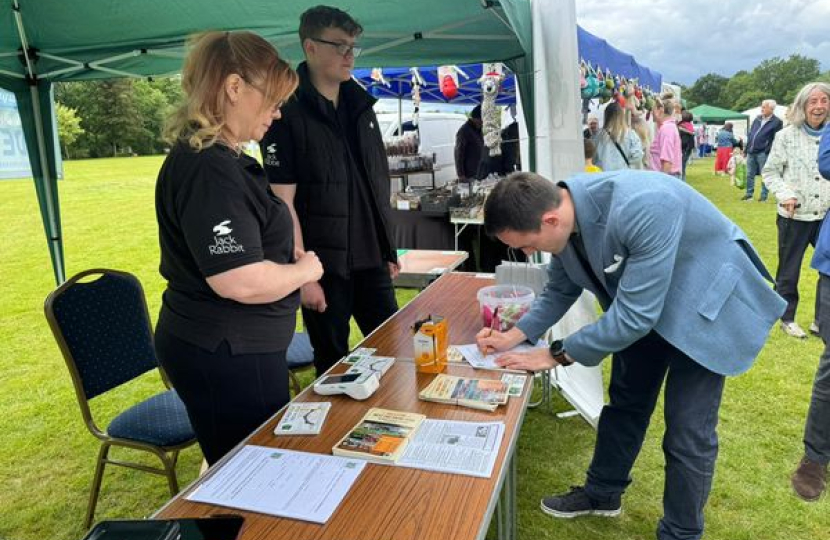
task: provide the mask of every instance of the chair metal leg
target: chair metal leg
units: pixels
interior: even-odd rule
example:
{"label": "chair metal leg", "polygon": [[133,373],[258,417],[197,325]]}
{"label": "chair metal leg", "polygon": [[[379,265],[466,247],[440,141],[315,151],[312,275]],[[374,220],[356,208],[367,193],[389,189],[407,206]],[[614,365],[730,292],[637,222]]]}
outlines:
{"label": "chair metal leg", "polygon": [[110,443],[102,442],[98,455],[96,463],[96,467],[92,483],[87,511],[84,523],[85,530],[91,527],[100,491],[104,469],[107,461],[108,454],[110,447]]}
{"label": "chair metal leg", "polygon": [[[175,459],[170,458],[163,453],[159,453],[159,456],[162,462],[168,482],[169,489],[172,497],[174,496],[179,492],[179,488],[177,480],[175,465]],[[178,452],[174,453],[178,455]]]}
{"label": "chair metal leg", "polygon": [[176,450],[171,453],[173,467],[177,466],[177,462],[180,452],[179,450]]}

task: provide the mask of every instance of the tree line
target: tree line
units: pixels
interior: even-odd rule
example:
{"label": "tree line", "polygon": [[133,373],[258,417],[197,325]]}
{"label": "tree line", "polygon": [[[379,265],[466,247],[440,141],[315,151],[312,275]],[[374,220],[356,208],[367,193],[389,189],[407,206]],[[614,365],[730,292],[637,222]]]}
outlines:
{"label": "tree line", "polygon": [[[138,154],[145,155],[162,153],[167,146],[161,137],[165,120],[171,110],[183,97],[179,78],[162,78],[152,80],[138,79],[122,79],[61,83],[55,86],[56,109],[60,139],[64,156],[68,158],[101,157]],[[729,77],[711,73],[702,76],[690,86],[681,85],[688,109],[703,103],[737,111],[758,106],[763,99],[774,99],[783,106],[791,103],[799,89],[806,83],[818,80],[830,82],[830,71],[822,73],[818,60],[795,54],[785,59],[777,57],[765,60],[750,71],[742,70]]]}
{"label": "tree line", "polygon": [[56,113],[60,140],[64,157],[72,158],[95,157],[106,157],[138,154],[145,155],[162,153],[166,145],[162,138],[163,125],[169,113],[182,97],[181,84],[179,78],[162,78],[153,80],[137,79],[122,79],[61,83],[55,86]]}
{"label": "tree line", "polygon": [[807,83],[817,81],[830,82],[830,71],[822,73],[820,64],[818,60],[795,54],[785,59],[778,57],[765,60],[750,71],[740,70],[729,78],[712,72],[702,76],[690,86],[682,88],[682,97],[686,100],[688,109],[703,104],[711,105],[735,111],[741,111],[756,107],[765,99],[774,99],[777,103],[786,106],[792,103],[798,91]]}

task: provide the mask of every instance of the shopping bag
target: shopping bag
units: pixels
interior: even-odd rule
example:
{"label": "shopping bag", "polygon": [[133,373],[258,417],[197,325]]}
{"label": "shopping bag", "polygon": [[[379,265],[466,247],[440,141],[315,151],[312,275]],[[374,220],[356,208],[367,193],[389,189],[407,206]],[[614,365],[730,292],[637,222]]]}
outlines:
{"label": "shopping bag", "polygon": [[747,169],[746,164],[737,164],[735,178],[735,184],[738,189],[743,190],[746,188],[746,183]]}

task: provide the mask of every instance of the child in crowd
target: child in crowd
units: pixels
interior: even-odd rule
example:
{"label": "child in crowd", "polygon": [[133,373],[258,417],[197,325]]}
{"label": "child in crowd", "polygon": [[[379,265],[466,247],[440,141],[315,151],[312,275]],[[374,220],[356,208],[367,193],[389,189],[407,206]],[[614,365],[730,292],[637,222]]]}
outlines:
{"label": "child in crowd", "polygon": [[734,147],[730,158],[727,165],[727,171],[730,176],[731,185],[737,187],[742,188],[745,186],[746,176],[746,162],[740,147]]}
{"label": "child in crowd", "polygon": [[594,143],[591,139],[583,139],[584,144],[585,164],[585,172],[592,173],[598,172],[602,172],[602,169],[598,166],[594,165],[593,161],[596,151],[596,147]]}

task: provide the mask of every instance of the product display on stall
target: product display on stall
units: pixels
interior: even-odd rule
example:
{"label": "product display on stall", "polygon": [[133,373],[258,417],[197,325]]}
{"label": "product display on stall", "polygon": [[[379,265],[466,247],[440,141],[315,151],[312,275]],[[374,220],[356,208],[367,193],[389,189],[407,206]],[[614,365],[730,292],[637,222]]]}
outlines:
{"label": "product display on stall", "polygon": [[448,321],[443,317],[431,315],[415,322],[413,329],[413,342],[414,354],[417,371],[425,373],[440,373],[445,371],[447,362],[448,334],[449,336]]}
{"label": "product display on stall", "polygon": [[280,420],[274,430],[274,435],[281,436],[308,435],[316,435],[320,433],[331,406],[331,402],[301,402],[290,404]]}
{"label": "product display on stall", "polygon": [[402,454],[414,433],[425,419],[425,415],[413,413],[376,408],[371,408],[357,425],[352,428],[331,450],[335,456],[360,458],[366,460],[381,463],[394,463]]}
{"label": "product display on stall", "polygon": [[351,355],[342,361],[346,364],[349,364],[350,366],[346,373],[348,374],[359,373],[374,373],[380,380],[395,362],[395,358],[391,357],[375,356],[361,356]]}
{"label": "product display on stall", "polygon": [[421,400],[461,406],[489,411],[493,411],[500,405],[506,404],[508,400],[509,385],[502,380],[494,379],[478,379],[458,377],[439,373],[434,380],[423,390],[418,394]]}

